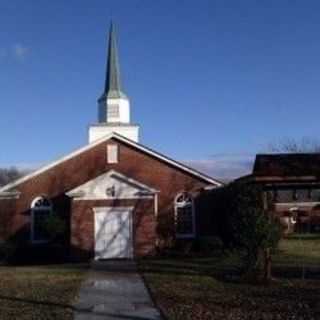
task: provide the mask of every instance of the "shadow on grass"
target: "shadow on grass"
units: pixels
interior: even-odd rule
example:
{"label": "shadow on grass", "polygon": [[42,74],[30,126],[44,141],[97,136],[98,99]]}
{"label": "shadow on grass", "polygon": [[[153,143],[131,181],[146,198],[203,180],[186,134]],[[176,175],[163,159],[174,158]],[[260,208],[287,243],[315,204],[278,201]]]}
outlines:
{"label": "shadow on grass", "polygon": [[90,265],[87,263],[62,263],[60,264],[52,264],[34,265],[26,265],[26,267],[36,267],[48,270],[59,270],[64,271],[62,270],[69,271],[85,271],[89,269]]}
{"label": "shadow on grass", "polygon": [[317,240],[315,241],[320,240],[320,234],[295,234],[288,236],[284,239],[287,240],[301,240],[305,241],[312,240],[312,241]]}
{"label": "shadow on grass", "polygon": [[87,263],[64,263],[66,262],[58,263],[47,263],[45,262],[41,263],[33,262],[28,262],[30,263],[20,264],[9,264],[5,263],[0,265],[0,271],[7,269],[13,268],[17,270],[22,269],[30,270],[34,269],[36,270],[40,270],[65,271],[67,272],[72,271],[85,271],[89,269],[90,265]]}
{"label": "shadow on grass", "polygon": [[72,309],[73,311],[74,307],[73,306],[68,304],[64,304],[47,301],[38,301],[30,299],[23,298],[13,297],[2,295],[0,295],[0,300],[5,300],[13,302],[23,303],[46,306],[50,307],[54,307],[66,309]]}
{"label": "shadow on grass", "polygon": [[70,304],[64,304],[47,301],[38,301],[30,299],[13,297],[8,296],[0,295],[0,301],[3,300],[19,303],[35,305],[36,306],[41,306],[53,308],[66,309],[78,314],[85,314],[93,316],[103,316],[103,318],[109,317],[123,319],[142,320],[146,320],[151,319],[146,317],[127,315],[123,314],[106,312],[93,311],[93,306],[88,307],[86,308],[82,307],[78,307]]}
{"label": "shadow on grass", "polygon": [[224,280],[233,276],[238,276],[241,270],[236,262],[224,255],[219,256],[221,257],[191,258],[181,257],[153,259],[143,259],[138,261],[139,271],[145,274],[152,273],[167,275],[196,276],[194,275],[210,276],[219,279]]}
{"label": "shadow on grass", "polygon": [[[242,272],[240,260],[229,256],[219,256],[221,257],[201,258],[172,258],[150,259],[143,259],[138,261],[139,271],[145,274],[152,273],[166,275],[174,275],[189,276],[200,275],[214,277],[215,279],[230,282],[237,281]],[[302,279],[302,272],[305,279],[312,279],[316,280],[320,279],[320,265],[307,265],[303,266],[298,264],[290,263],[291,259],[296,259],[290,256],[287,263],[273,262],[272,271],[273,276],[285,279]]]}
{"label": "shadow on grass", "polygon": [[320,280],[320,268],[314,267],[293,266],[287,267],[289,266],[274,266],[272,269],[272,275],[279,278],[288,279],[301,279],[316,280]]}

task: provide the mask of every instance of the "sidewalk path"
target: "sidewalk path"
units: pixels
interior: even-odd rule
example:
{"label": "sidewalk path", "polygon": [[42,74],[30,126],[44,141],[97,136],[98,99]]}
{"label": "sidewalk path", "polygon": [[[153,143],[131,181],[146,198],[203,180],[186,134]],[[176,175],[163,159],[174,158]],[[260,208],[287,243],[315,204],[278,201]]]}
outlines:
{"label": "sidewalk path", "polygon": [[108,261],[104,262],[94,262],[88,274],[87,278],[81,287],[78,300],[75,306],[74,319],[77,320],[127,319],[142,320],[160,320],[162,319],[159,311],[155,307],[146,288],[141,276],[137,273],[135,264],[131,261]]}

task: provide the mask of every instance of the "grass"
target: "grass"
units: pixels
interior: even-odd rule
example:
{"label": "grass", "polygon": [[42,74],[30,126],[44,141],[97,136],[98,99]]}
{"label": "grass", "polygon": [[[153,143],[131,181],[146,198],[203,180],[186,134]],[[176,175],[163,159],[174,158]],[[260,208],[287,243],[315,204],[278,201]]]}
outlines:
{"label": "grass", "polygon": [[281,241],[280,246],[274,257],[274,268],[281,271],[274,282],[268,286],[246,284],[237,280],[236,276],[239,269],[239,258],[234,255],[219,254],[209,257],[173,258],[141,260],[139,264],[142,273],[158,306],[169,320],[208,319],[220,320],[247,319],[286,319],[320,319],[320,273],[309,273],[309,279],[301,280],[301,272],[293,275],[289,272],[291,268],[295,269],[303,263],[308,268],[320,267],[320,237],[316,238],[306,237],[302,239],[293,237]]}
{"label": "grass", "polygon": [[23,320],[36,319],[58,319],[65,320],[73,318],[72,304],[77,294],[84,275],[85,266],[77,265],[52,265],[48,266],[9,267],[3,266],[0,267],[0,319],[19,319]]}
{"label": "grass", "polygon": [[279,247],[274,257],[274,261],[277,266],[300,267],[304,265],[310,268],[316,267],[320,267],[320,235],[308,234],[303,234],[299,235],[297,234],[289,237],[280,241]]}

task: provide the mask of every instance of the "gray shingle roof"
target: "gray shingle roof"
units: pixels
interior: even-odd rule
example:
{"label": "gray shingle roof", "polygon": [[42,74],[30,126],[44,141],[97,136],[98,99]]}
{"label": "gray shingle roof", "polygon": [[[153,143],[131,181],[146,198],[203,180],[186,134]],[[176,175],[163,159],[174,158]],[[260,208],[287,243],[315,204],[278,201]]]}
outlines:
{"label": "gray shingle roof", "polygon": [[284,154],[257,154],[254,166],[253,173],[256,176],[288,176],[315,176],[320,177],[320,153],[293,153],[291,154],[288,153]]}

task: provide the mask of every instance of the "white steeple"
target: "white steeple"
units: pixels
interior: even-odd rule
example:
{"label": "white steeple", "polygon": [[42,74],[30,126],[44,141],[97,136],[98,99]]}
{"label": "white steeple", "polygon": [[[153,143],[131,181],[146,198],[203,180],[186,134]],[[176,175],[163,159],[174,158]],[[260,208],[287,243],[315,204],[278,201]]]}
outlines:
{"label": "white steeple", "polygon": [[120,70],[117,49],[115,30],[112,24],[111,24],[109,36],[109,42],[107,62],[105,85],[103,94],[98,100],[98,107],[99,111],[98,116],[98,124],[91,125],[89,129],[89,143],[90,143],[112,132],[115,132],[138,143],[139,126],[130,124],[130,103],[128,97],[121,91]]}

